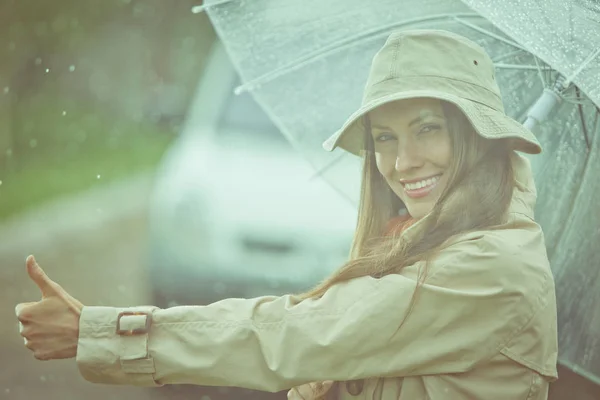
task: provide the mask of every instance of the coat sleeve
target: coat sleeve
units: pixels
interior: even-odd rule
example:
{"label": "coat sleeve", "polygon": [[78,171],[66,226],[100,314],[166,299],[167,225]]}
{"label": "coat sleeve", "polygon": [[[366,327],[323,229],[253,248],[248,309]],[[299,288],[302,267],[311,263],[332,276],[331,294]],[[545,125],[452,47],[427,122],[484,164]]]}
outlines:
{"label": "coat sleeve", "polygon": [[[415,306],[403,325],[398,328],[408,309],[417,281],[408,274],[389,275],[382,278],[362,277],[333,286],[321,299],[298,302],[293,296],[228,299],[205,306],[183,306],[166,309],[150,308],[152,323],[148,334],[125,336],[115,333],[118,312],[137,310],[105,307],[85,307],[81,317],[77,361],[81,373],[88,381],[113,384],[152,385],[183,383],[216,386],[234,386],[274,392],[312,381],[325,380],[343,381],[373,377],[404,376],[463,372],[491,357],[519,332],[543,305],[550,278],[543,268],[526,262],[518,253],[477,239],[451,245],[432,266],[424,285],[419,288]],[[121,326],[145,325],[145,316],[131,316],[129,322],[121,321]]]}

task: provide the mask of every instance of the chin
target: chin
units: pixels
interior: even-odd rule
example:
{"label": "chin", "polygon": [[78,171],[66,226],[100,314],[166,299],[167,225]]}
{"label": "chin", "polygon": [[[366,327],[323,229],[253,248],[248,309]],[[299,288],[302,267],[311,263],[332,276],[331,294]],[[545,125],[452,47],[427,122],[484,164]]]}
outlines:
{"label": "chin", "polygon": [[420,204],[416,205],[407,205],[407,209],[412,218],[418,219],[422,218],[430,212],[431,212],[433,208],[433,204]]}

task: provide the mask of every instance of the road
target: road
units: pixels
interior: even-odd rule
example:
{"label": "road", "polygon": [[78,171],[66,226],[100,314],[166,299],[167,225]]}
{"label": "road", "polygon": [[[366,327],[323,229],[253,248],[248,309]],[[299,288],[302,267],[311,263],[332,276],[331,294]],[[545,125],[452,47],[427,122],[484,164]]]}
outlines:
{"label": "road", "polygon": [[24,346],[18,331],[14,310],[16,303],[39,300],[39,292],[26,274],[24,261],[26,256],[33,253],[48,275],[85,304],[120,306],[147,304],[147,282],[144,267],[146,224],[146,214],[152,179],[148,176],[141,176],[129,182],[96,189],[82,195],[61,200],[10,220],[0,226],[0,340],[0,399],[29,400],[41,399],[48,400],[106,400],[165,400],[165,394],[155,389],[89,384],[79,374],[74,360],[67,360],[43,362],[36,360]]}

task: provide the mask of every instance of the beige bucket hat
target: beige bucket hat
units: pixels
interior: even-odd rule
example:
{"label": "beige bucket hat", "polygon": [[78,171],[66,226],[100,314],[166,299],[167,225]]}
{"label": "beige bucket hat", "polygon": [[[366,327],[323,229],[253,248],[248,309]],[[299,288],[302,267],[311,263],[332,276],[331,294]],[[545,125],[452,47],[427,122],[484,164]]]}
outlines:
{"label": "beige bucket hat", "polygon": [[468,39],[455,33],[439,30],[405,30],[392,33],[373,60],[360,109],[351,115],[342,128],[323,143],[325,150],[331,151],[338,147],[360,156],[364,145],[364,131],[363,116],[377,107],[384,104],[398,100],[422,97],[435,98],[453,103],[461,109],[480,136],[490,139],[510,138],[514,150],[536,155],[541,152],[541,146],[533,133],[518,122],[505,114],[499,87],[496,83],[493,62],[482,47]]}

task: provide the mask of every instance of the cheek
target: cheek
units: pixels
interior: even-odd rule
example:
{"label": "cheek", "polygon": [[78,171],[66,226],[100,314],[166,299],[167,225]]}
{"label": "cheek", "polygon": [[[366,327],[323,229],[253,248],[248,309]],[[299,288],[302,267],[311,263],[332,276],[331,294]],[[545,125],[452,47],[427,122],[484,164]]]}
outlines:
{"label": "cheek", "polygon": [[395,165],[395,157],[389,154],[376,153],[376,164],[379,171],[385,178],[390,177],[394,173]]}
{"label": "cheek", "polygon": [[451,163],[453,157],[452,146],[449,137],[445,137],[444,140],[439,141],[435,145],[430,147],[430,155],[431,161],[440,166],[449,167]]}

